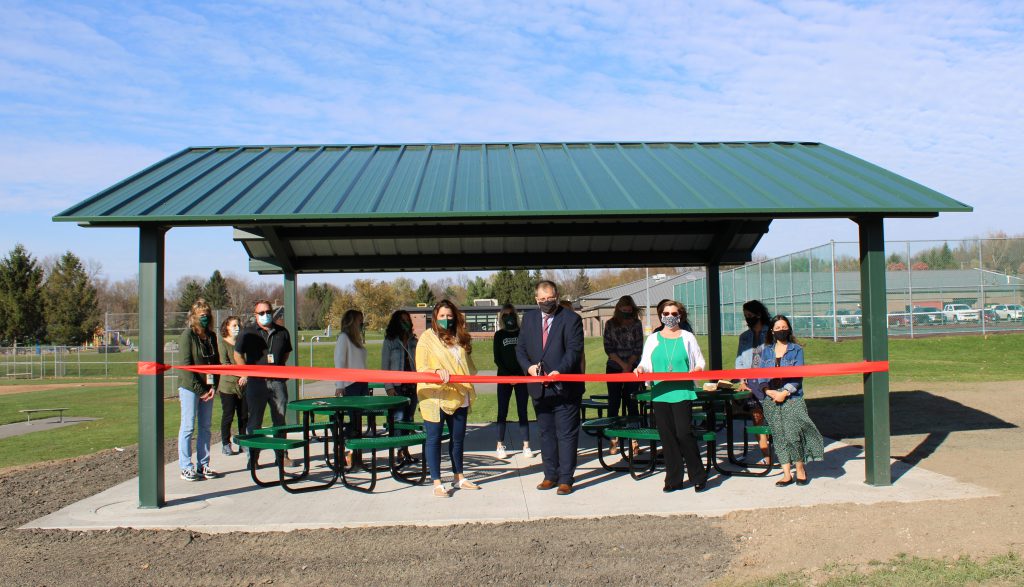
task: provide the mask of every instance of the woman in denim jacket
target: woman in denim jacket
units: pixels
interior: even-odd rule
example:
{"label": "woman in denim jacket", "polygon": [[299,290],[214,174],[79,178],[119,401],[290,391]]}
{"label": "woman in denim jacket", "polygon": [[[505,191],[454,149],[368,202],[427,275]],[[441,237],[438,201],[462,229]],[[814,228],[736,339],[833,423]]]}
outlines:
{"label": "woman in denim jacket", "polygon": [[[775,484],[780,488],[795,483],[806,486],[809,482],[804,463],[823,459],[823,438],[809,416],[803,396],[802,378],[777,378],[769,380],[765,386],[762,408],[773,435],[776,454],[783,470],[783,478]],[[793,337],[791,324],[788,318],[781,314],[771,318],[767,340],[761,355],[761,367],[783,367],[804,365],[804,351]],[[790,468],[795,465],[796,473],[795,478]]]}
{"label": "woman in denim jacket", "polygon": [[[760,367],[761,355],[767,334],[770,315],[763,303],[758,300],[750,300],[743,304],[742,310],[748,329],[740,334],[735,362],[735,369],[746,369]],[[759,385],[752,381],[749,386],[747,380],[741,380],[739,389],[743,391],[751,391],[752,395],[742,402],[744,410],[750,413],[754,425],[759,426],[764,425],[764,416],[761,403],[764,398],[763,386]],[[771,458],[767,435],[758,435],[758,444],[763,456],[760,463],[768,466]]]}

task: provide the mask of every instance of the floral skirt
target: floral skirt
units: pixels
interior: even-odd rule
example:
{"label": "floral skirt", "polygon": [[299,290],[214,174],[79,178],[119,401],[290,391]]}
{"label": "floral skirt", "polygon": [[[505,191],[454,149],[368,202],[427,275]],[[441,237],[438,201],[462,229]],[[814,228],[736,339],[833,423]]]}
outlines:
{"label": "floral skirt", "polygon": [[775,450],[779,462],[785,464],[789,463],[819,461],[824,459],[823,437],[809,416],[803,397],[791,397],[781,404],[776,403],[770,397],[765,397],[762,406],[766,422],[770,426]]}

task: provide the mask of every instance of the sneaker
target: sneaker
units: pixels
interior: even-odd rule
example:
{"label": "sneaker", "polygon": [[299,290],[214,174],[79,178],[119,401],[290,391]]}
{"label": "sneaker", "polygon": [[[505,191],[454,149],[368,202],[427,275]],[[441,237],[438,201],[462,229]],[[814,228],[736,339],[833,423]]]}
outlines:
{"label": "sneaker", "polygon": [[508,456],[506,449],[503,443],[498,443],[496,451],[496,457],[502,460],[506,460]]}
{"label": "sneaker", "polygon": [[524,442],[522,450],[522,457],[529,459],[534,458],[535,454],[526,442],[525,444]]}
{"label": "sneaker", "polygon": [[180,475],[181,479],[191,482],[198,481],[199,479],[195,470],[195,469],[190,467],[186,469],[182,469]]}
{"label": "sneaker", "polygon": [[230,444],[224,443],[226,444],[222,444],[222,454],[230,456],[234,455],[234,453]]}
{"label": "sneaker", "polygon": [[201,474],[203,478],[208,480],[218,478],[222,475],[211,468],[207,465],[202,467]]}

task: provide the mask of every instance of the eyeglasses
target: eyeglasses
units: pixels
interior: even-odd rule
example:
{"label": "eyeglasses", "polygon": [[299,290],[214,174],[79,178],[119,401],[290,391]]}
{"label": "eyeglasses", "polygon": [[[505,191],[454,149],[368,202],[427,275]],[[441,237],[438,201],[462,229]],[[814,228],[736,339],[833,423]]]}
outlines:
{"label": "eyeglasses", "polygon": [[261,316],[269,314],[272,314],[272,311],[268,310],[266,311],[260,311],[255,313],[260,316]]}
{"label": "eyeglasses", "polygon": [[666,317],[670,316],[674,316],[678,317],[680,314],[677,312],[662,312],[662,314],[661,315]]}

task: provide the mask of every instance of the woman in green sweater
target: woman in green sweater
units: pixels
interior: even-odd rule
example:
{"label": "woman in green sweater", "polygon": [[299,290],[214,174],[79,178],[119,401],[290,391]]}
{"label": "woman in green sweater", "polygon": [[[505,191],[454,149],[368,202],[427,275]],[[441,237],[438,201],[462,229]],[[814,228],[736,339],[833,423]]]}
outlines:
{"label": "woman in green sweater", "polygon": [[[210,442],[214,395],[217,387],[217,376],[185,371],[179,377],[179,397],[181,413],[178,441],[179,466],[182,480],[190,481],[215,478],[221,476],[210,467]],[[192,306],[188,314],[185,327],[179,339],[179,348],[181,355],[180,365],[220,365],[217,336],[214,332],[212,310],[206,301],[200,298]],[[196,464],[192,462],[191,444],[193,435],[196,435]]]}
{"label": "woman in green sweater", "polygon": [[[248,411],[241,383],[239,377],[231,375],[221,375],[219,379],[217,388],[222,408],[221,425],[222,453],[226,455],[235,454],[231,446],[231,426],[233,421],[237,416],[238,424],[237,430],[243,434],[246,429]],[[220,364],[229,365],[234,364],[233,351],[237,336],[240,330],[240,317],[232,315],[223,321],[220,328],[220,333],[223,343],[220,347]]]}
{"label": "woman in green sweater", "polygon": [[[686,471],[697,493],[706,489],[707,474],[702,464],[696,440],[691,431],[693,402],[696,398],[694,381],[655,381],[652,390],[654,416],[662,445],[666,469],[666,478],[663,491],[669,492],[681,489],[683,485],[683,466],[685,461]],[[652,333],[645,342],[639,366],[635,369],[635,373],[664,373],[704,371],[705,362],[697,341],[693,334],[680,328],[687,318],[685,308],[680,302],[670,301],[662,306],[660,319],[664,327],[660,332]]]}

